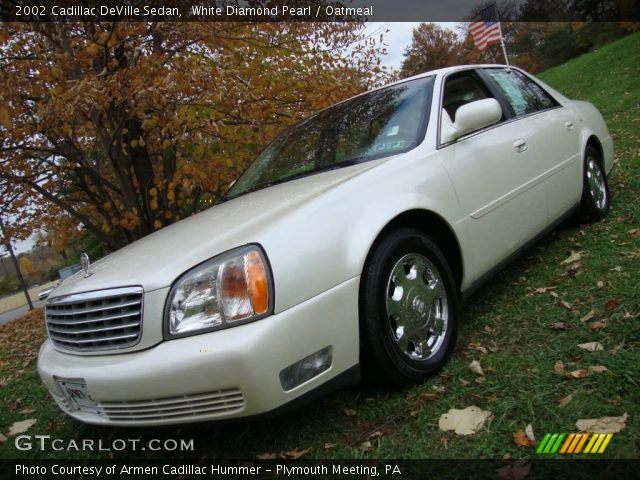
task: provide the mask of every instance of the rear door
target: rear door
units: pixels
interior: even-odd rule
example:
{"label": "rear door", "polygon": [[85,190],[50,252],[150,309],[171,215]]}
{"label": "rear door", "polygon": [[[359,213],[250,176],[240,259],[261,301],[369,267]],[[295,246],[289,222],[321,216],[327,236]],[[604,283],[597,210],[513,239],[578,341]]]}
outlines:
{"label": "rear door", "polygon": [[488,68],[481,71],[500,93],[511,108],[519,130],[518,141],[524,142],[521,148],[526,148],[528,161],[536,163],[529,170],[539,175],[547,193],[546,200],[549,223],[553,222],[574,206],[580,197],[580,163],[581,157],[579,149],[580,144],[577,121],[572,110],[561,105],[535,81],[518,70],[503,68]]}

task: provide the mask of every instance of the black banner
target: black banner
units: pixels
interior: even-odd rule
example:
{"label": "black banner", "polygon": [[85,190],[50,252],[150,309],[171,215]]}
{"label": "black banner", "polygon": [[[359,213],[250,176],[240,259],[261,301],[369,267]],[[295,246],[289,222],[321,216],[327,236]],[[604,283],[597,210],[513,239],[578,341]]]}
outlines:
{"label": "black banner", "polygon": [[551,459],[511,460],[359,460],[184,460],[4,460],[0,465],[0,477],[4,480],[41,478],[74,479],[183,479],[187,478],[272,479],[284,478],[293,479],[392,478],[403,479],[556,479],[631,479],[640,478],[640,460],[576,460],[555,458]]}
{"label": "black banner", "polygon": [[[486,4],[488,0],[398,0],[347,0],[343,1],[317,0],[118,0],[0,0],[0,19],[7,21],[31,22],[110,21],[160,21],[181,22],[185,21],[248,22],[299,21],[377,21],[392,22],[413,21],[452,22],[467,21]],[[502,21],[622,21],[631,22],[640,21],[640,2],[594,2],[587,0],[498,0],[497,5]]]}

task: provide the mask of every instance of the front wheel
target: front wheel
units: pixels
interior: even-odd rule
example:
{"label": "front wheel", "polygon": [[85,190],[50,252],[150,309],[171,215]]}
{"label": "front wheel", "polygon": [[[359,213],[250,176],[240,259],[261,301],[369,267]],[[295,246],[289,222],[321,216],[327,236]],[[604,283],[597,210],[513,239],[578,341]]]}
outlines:
{"label": "front wheel", "polygon": [[583,189],[581,203],[581,212],[583,216],[594,222],[601,220],[608,214],[610,204],[609,201],[609,189],[606,174],[602,165],[602,160],[598,152],[592,147],[588,145],[585,154],[583,173]]}
{"label": "front wheel", "polygon": [[457,326],[457,292],[449,265],[435,242],[417,229],[401,229],[391,233],[382,239],[372,253],[364,269],[361,285],[360,325],[361,329],[361,360],[365,376],[387,385],[402,386],[417,383],[439,370],[445,363],[454,345]]}

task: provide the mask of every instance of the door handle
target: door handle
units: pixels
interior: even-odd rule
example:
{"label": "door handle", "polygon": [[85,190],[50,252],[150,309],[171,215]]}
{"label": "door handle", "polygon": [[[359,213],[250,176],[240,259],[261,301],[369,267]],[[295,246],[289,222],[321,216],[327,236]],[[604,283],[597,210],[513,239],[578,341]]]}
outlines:
{"label": "door handle", "polygon": [[569,120],[564,123],[564,124],[566,128],[570,131],[572,131],[574,129],[574,125],[572,121]]}
{"label": "door handle", "polygon": [[513,147],[518,153],[524,152],[528,147],[527,142],[523,139],[519,139],[515,141],[514,140]]}

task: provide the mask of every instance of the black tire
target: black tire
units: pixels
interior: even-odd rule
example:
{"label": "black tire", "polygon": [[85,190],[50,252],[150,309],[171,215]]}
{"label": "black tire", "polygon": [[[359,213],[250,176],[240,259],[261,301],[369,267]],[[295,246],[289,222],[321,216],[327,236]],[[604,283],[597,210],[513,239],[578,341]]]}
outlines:
{"label": "black tire", "polygon": [[[389,233],[377,244],[367,260],[361,280],[360,291],[360,309],[361,365],[365,380],[388,386],[405,386],[419,383],[443,367],[453,348],[457,331],[458,296],[452,272],[438,245],[430,238],[418,230],[403,228]],[[442,339],[433,352],[423,347],[433,341],[432,348],[439,337],[437,329],[443,330]],[[396,315],[388,315],[387,304],[392,311],[397,308],[402,311]],[[414,338],[426,341],[412,342],[410,332],[418,332]],[[404,351],[399,344],[404,342],[408,344]],[[446,323],[442,319],[444,310],[446,305]],[[398,272],[402,272],[405,276],[397,280]],[[419,278],[415,272],[423,271]],[[400,286],[400,282],[406,282],[404,288]],[[396,294],[402,288],[402,295]]]}
{"label": "black tire", "polygon": [[588,146],[585,151],[583,170],[583,187],[580,212],[582,217],[592,222],[596,222],[601,220],[608,215],[610,204],[610,199],[608,183],[601,156],[595,148]]}

